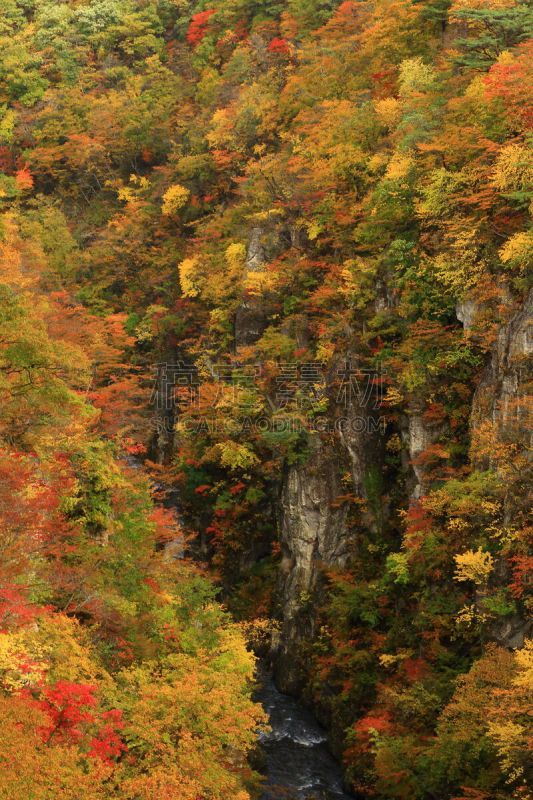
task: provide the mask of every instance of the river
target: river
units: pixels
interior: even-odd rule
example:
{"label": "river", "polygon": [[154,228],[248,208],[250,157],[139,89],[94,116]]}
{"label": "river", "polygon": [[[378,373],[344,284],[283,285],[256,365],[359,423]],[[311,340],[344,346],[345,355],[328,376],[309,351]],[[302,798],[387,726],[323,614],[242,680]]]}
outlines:
{"label": "river", "polygon": [[271,678],[263,676],[260,688],[256,696],[270,717],[271,731],[260,736],[266,764],[266,780],[261,800],[352,800],[352,796],[343,792],[341,767],[331,754],[327,746],[327,735],[309,710],[294,698],[281,694],[276,688]]}

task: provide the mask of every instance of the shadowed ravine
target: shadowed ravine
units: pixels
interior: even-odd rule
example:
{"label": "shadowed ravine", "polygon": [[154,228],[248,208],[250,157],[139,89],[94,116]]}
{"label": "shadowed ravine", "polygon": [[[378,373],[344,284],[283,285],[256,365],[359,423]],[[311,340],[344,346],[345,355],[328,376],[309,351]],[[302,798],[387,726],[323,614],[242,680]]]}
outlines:
{"label": "shadowed ravine", "polygon": [[[354,797],[343,791],[341,765],[334,759],[327,745],[327,733],[310,711],[297,699],[278,691],[272,678],[266,670],[260,669],[259,674],[260,687],[254,697],[263,707],[269,716],[270,732],[260,735],[260,743],[264,758],[265,785],[260,800],[349,800]],[[178,520],[180,516],[179,492],[163,482],[152,485],[154,491],[159,494],[165,507],[172,510]],[[180,538],[168,543],[167,550],[176,558],[184,558],[184,541]],[[138,460],[130,457],[126,461],[135,468],[141,467]]]}
{"label": "shadowed ravine", "polygon": [[260,800],[348,800],[352,796],[343,792],[341,767],[328,750],[326,733],[313,716],[299,701],[278,691],[270,677],[264,677],[257,697],[269,715],[271,731],[260,736],[265,759],[266,784]]}

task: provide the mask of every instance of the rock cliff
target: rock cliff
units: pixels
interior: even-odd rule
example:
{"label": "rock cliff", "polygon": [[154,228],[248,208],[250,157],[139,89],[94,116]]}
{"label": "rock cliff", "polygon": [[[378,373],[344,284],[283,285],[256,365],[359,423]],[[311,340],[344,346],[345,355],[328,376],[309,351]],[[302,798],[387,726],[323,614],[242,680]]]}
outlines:
{"label": "rock cliff", "polygon": [[499,437],[521,441],[524,445],[531,444],[531,358],[533,351],[533,291],[531,291],[523,304],[505,325],[499,330],[496,342],[475,394],[472,407],[472,428],[474,434],[484,422],[491,421]]}
{"label": "rock cliff", "polygon": [[312,641],[315,621],[315,606],[320,588],[320,574],[322,569],[329,566],[343,566],[348,560],[351,543],[345,527],[346,511],[337,501],[342,489],[338,455],[333,448],[316,437],[311,440],[309,456],[305,462],[289,466],[284,477],[280,499],[280,521],[282,556],[280,571],[280,591],[282,626],[280,639],[275,657],[275,677],[280,690],[290,693],[297,692],[302,683],[302,644]]}

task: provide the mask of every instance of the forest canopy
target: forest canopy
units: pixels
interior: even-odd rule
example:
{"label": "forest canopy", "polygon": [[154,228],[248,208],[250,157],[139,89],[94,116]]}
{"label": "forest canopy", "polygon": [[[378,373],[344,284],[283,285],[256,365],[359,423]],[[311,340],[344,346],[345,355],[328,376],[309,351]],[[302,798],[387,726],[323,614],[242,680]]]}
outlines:
{"label": "forest canopy", "polygon": [[530,433],[532,101],[532,5],[519,0],[3,0],[0,11],[0,717],[0,800],[251,800],[260,796],[260,777],[251,766],[265,712],[252,698],[256,657],[269,652],[278,686],[303,698],[326,724],[349,789],[364,797],[425,800],[526,800],[530,797],[531,631]]}

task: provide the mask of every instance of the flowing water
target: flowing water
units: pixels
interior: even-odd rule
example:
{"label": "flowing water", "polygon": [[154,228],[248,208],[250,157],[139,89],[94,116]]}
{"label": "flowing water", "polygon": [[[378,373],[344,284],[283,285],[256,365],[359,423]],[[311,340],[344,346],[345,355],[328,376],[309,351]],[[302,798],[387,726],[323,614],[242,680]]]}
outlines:
{"label": "flowing water", "polygon": [[352,796],[345,793],[342,787],[342,774],[340,766],[328,750],[326,733],[310,712],[295,699],[278,692],[270,678],[264,677],[257,697],[270,717],[271,731],[260,736],[266,762],[266,780],[261,800],[351,800]]}

